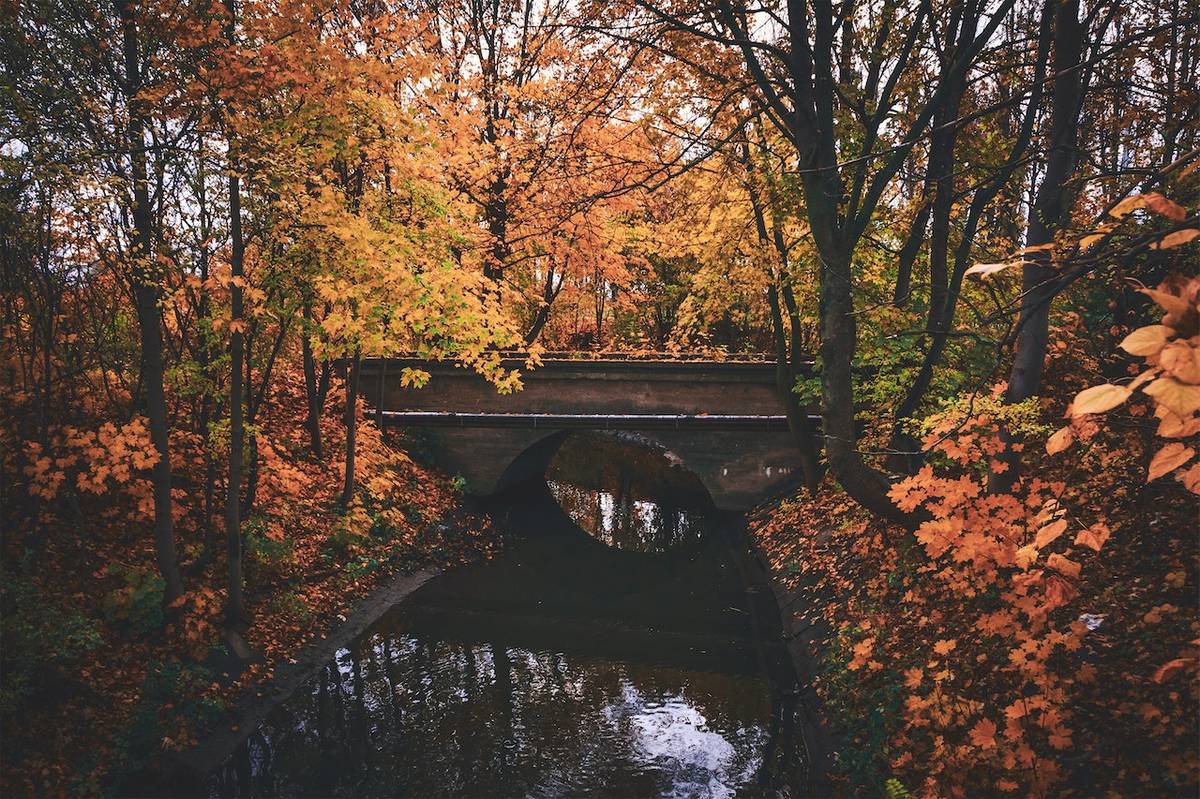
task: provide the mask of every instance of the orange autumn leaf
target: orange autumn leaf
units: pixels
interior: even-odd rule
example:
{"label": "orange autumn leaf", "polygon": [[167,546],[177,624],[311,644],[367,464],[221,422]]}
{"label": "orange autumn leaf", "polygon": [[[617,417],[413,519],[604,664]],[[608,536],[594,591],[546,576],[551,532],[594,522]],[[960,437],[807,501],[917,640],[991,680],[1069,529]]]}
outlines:
{"label": "orange autumn leaf", "polygon": [[1178,475],[1177,478],[1185,487],[1190,492],[1196,494],[1200,494],[1200,462],[1197,462],[1189,468]]}
{"label": "orange autumn leaf", "polygon": [[1164,475],[1189,462],[1195,454],[1195,450],[1178,442],[1171,442],[1160,449],[1153,457],[1148,467],[1147,483]]}
{"label": "orange autumn leaf", "polygon": [[1194,661],[1187,658],[1176,658],[1164,664],[1157,669],[1152,678],[1154,682],[1160,684],[1164,684]]}
{"label": "orange autumn leaf", "polygon": [[1055,553],[1050,555],[1046,562],[1048,566],[1063,575],[1073,578],[1077,578],[1081,571],[1081,566],[1075,562],[1058,553]]}
{"label": "orange autumn leaf", "polygon": [[1152,248],[1158,250],[1170,249],[1180,246],[1200,237],[1200,229],[1192,228],[1187,228],[1172,232],[1153,244]]}
{"label": "orange autumn leaf", "polygon": [[980,748],[990,748],[995,746],[995,737],[998,729],[996,724],[988,719],[980,719],[971,729],[969,733],[970,742]]}
{"label": "orange autumn leaf", "polygon": [[1074,441],[1074,435],[1069,425],[1058,430],[1047,440],[1046,447],[1047,454],[1053,455],[1066,449]]}
{"label": "orange autumn leaf", "polygon": [[1151,192],[1144,195],[1144,206],[1158,214],[1174,221],[1181,221],[1187,218],[1187,209],[1158,192]]}
{"label": "orange autumn leaf", "polygon": [[1048,525],[1039,530],[1035,538],[1035,546],[1040,550],[1055,540],[1066,531],[1068,524],[1066,519],[1060,519]]}
{"label": "orange autumn leaf", "polygon": [[957,645],[956,639],[949,639],[947,640],[940,640],[935,643],[933,647],[934,652],[939,655],[946,655],[951,651],[955,649]]}
{"label": "orange autumn leaf", "polygon": [[1098,552],[1099,552],[1111,534],[1109,528],[1104,523],[1097,523],[1088,528],[1080,531],[1076,536],[1074,540],[1074,545],[1086,546]]}

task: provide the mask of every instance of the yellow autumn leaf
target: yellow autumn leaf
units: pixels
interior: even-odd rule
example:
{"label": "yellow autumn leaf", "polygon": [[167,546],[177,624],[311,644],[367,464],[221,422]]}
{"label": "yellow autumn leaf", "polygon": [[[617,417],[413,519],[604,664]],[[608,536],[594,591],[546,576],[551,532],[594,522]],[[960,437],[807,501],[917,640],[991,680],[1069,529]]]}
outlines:
{"label": "yellow autumn leaf", "polygon": [[1071,416],[1095,413],[1104,413],[1120,405],[1126,401],[1131,393],[1128,388],[1113,384],[1104,384],[1083,390],[1077,394],[1071,406]]}
{"label": "yellow autumn leaf", "polygon": [[1160,449],[1151,460],[1148,470],[1147,482],[1152,481],[1174,470],[1190,461],[1196,453],[1193,449],[1178,442],[1171,442]]}
{"label": "yellow autumn leaf", "polygon": [[1116,218],[1122,218],[1134,210],[1144,207],[1145,203],[1145,199],[1144,195],[1138,194],[1126,198],[1122,200],[1109,211],[1109,215]]}
{"label": "yellow autumn leaf", "polygon": [[1016,260],[1012,261],[999,263],[977,263],[965,271],[965,276],[977,275],[981,278],[1007,269],[1016,266],[1021,265],[1024,261]]}
{"label": "yellow autumn leaf", "polygon": [[1174,333],[1173,329],[1164,325],[1150,325],[1135,330],[1123,339],[1119,346],[1129,354],[1139,356],[1147,356],[1155,354],[1162,350],[1168,340]]}
{"label": "yellow autumn leaf", "polygon": [[1143,389],[1144,393],[1154,398],[1157,402],[1166,407],[1181,417],[1191,416],[1196,410],[1200,410],[1200,386],[1185,384],[1171,377],[1164,376],[1155,380]]}

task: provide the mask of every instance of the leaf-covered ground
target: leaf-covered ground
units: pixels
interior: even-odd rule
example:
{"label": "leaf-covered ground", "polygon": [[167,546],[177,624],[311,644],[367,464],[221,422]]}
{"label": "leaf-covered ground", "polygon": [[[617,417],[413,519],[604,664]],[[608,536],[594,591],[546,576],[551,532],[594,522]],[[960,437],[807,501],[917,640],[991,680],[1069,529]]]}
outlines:
{"label": "leaf-covered ground", "polygon": [[[260,453],[265,453],[255,514],[246,524],[247,602],[251,622],[244,637],[260,658],[241,671],[220,653],[225,565],[219,554],[205,563],[202,523],[195,517],[199,502],[188,502],[177,518],[187,592],[177,608],[163,612],[161,579],[156,577],[148,515],[137,507],[146,481],[135,474],[105,492],[59,491],[41,511],[46,543],[35,571],[23,571],[19,559],[5,558],[2,710],[4,762],[0,795],[87,795],[134,790],[137,771],[167,752],[188,749],[242,697],[254,694],[281,663],[333,626],[362,598],[393,575],[429,566],[449,566],[491,555],[500,539],[486,521],[460,511],[461,496],[448,479],[420,467],[367,421],[360,426],[358,445],[360,489],[349,512],[340,507],[342,431],[336,402],[323,419],[327,457],[320,462],[308,455],[301,420],[285,410],[305,407],[295,379],[281,385],[277,417],[265,419],[258,433]],[[187,458],[186,442],[176,469],[176,486],[200,485],[202,461]],[[95,461],[66,476],[82,487],[78,474],[95,475]]]}
{"label": "leaf-covered ground", "polygon": [[[1080,459],[1048,459],[1031,479],[1055,488],[1067,513],[1054,520],[1034,518],[1043,508],[1041,498],[1019,522],[976,517],[977,537],[938,536],[936,523],[916,535],[873,519],[827,481],[819,497],[798,496],[759,514],[751,525],[777,579],[789,587],[793,620],[814,620],[825,633],[812,654],[819,662],[823,717],[837,738],[836,778],[845,795],[1167,797],[1196,795],[1200,764],[1197,749],[1198,652],[1196,503],[1176,482],[1145,483],[1141,451],[1108,453],[1108,470],[1087,471],[1092,479],[1066,484],[1063,478],[1078,477]],[[1021,527],[1019,545],[1033,544],[1042,530],[1045,569],[992,563],[983,575],[971,546],[986,546],[989,533]],[[1104,517],[1108,538],[1098,543],[1084,521]],[[965,512],[945,516],[961,528]],[[1042,584],[1028,585],[1034,573]]]}

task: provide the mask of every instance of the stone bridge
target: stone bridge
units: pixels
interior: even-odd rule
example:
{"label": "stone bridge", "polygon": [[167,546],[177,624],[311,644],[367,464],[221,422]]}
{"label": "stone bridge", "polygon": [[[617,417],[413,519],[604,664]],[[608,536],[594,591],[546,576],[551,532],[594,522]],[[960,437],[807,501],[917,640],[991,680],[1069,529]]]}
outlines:
{"label": "stone bridge", "polygon": [[[632,439],[662,452],[671,463],[694,474],[702,481],[717,508],[741,511],[798,483],[799,460],[776,388],[774,363],[754,361],[589,360],[544,358],[542,367],[523,374],[524,390],[503,396],[474,372],[449,364],[406,359],[365,359],[360,367],[360,392],[383,424],[420,430],[431,439],[434,464],[448,473],[463,476],[468,492],[484,497],[544,473],[560,444],[572,430],[606,431],[623,439]],[[408,366],[431,373],[429,384],[417,390],[400,386],[401,371]]]}

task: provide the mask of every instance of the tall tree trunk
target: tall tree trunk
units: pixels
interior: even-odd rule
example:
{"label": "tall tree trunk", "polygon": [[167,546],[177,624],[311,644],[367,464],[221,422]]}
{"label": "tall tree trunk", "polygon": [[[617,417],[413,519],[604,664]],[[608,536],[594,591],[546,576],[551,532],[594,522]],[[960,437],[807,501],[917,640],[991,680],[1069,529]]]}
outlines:
{"label": "tall tree trunk", "polygon": [[820,480],[820,469],[811,422],[806,409],[802,407],[794,390],[797,376],[792,366],[779,298],[779,291],[773,283],[768,289],[768,298],[772,319],[776,353],[776,388],[785,410],[789,431],[799,450],[801,467],[805,486],[811,494],[816,495]]}
{"label": "tall tree trunk", "polygon": [[848,495],[869,511],[911,527],[916,518],[899,510],[889,497],[890,483],[884,474],[866,464],[857,448],[852,363],[857,341],[856,320],[853,312],[851,256],[849,252],[839,252],[835,249],[830,254],[822,253],[824,264],[820,280],[820,295],[822,412],[826,454],[830,469]]}
{"label": "tall tree trunk", "polygon": [[[242,283],[244,278],[244,243],[241,222],[239,167],[235,141],[231,138],[229,145],[229,204],[231,243],[231,299],[230,438],[229,469],[225,513],[228,577],[228,595],[226,609],[226,623],[231,628],[245,623],[240,503],[245,433],[244,424],[243,370],[244,366],[244,304]],[[236,0],[225,0],[228,13],[227,35],[231,48],[234,42],[236,19]]]}
{"label": "tall tree trunk", "polygon": [[311,302],[306,300],[303,306],[303,314],[305,322],[305,329],[302,336],[302,350],[307,406],[306,427],[309,433],[310,447],[312,454],[319,459],[323,458],[323,450],[321,437],[320,422],[324,396],[319,389],[316,364],[310,338],[313,320]]}
{"label": "tall tree trunk", "polygon": [[[1062,0],[1057,7],[1054,24],[1053,87],[1051,102],[1049,148],[1046,169],[1029,212],[1025,261],[1022,271],[1022,301],[1019,314],[1016,350],[1005,397],[1006,402],[1017,403],[1039,394],[1048,338],[1049,313],[1057,274],[1051,263],[1051,251],[1056,233],[1069,219],[1073,191],[1069,184],[1080,158],[1077,142],[1077,131],[1085,88],[1081,66],[1086,28],[1079,18],[1079,0]],[[1019,457],[1010,448],[999,458],[1008,468],[990,475],[990,491],[1007,492],[1018,478]],[[1002,439],[1009,440],[1008,431],[1001,431]]]}
{"label": "tall tree trunk", "polygon": [[537,339],[549,318],[551,306],[561,290],[565,276],[561,277],[557,289],[554,284],[555,270],[552,264],[547,270],[546,278],[543,287],[542,302],[539,306],[529,329],[524,337],[525,345],[532,345]]}
{"label": "tall tree trunk", "polygon": [[790,433],[799,451],[802,472],[806,488],[815,496],[820,482],[819,460],[812,427],[807,410],[801,407],[794,390],[798,374],[793,367],[801,355],[793,349],[799,344],[798,335],[791,335],[790,342],[792,351],[789,355],[789,338],[780,302],[780,288],[788,279],[789,256],[785,240],[778,224],[772,226],[771,236],[768,231],[762,199],[759,193],[754,164],[747,147],[742,158],[747,171],[747,190],[750,198],[760,245],[773,247],[777,261],[777,269],[772,269],[771,282],[768,288],[768,301],[771,313],[776,356],[776,386],[778,395],[784,407]]}
{"label": "tall tree trunk", "polygon": [[356,409],[358,392],[359,368],[361,357],[360,351],[356,350],[352,359],[347,368],[344,421],[346,430],[345,468],[343,488],[340,500],[343,507],[349,507],[354,497],[355,483],[355,454],[357,423]]}
{"label": "tall tree trunk", "polygon": [[133,218],[135,230],[137,265],[134,270],[135,293],[142,354],[142,378],[145,388],[151,440],[158,456],[152,475],[156,559],[165,583],[164,600],[168,605],[182,594],[182,583],[176,557],[172,515],[169,433],[164,383],[163,346],[161,324],[159,270],[154,264],[152,251],[153,225],[148,182],[143,101],[137,96],[142,86],[138,30],[132,0],[116,0],[116,9],[122,23],[125,75],[124,90],[129,112],[127,139],[131,164],[134,199]]}
{"label": "tall tree trunk", "polygon": [[1018,323],[1017,347],[1006,396],[1008,402],[1019,402],[1039,393],[1048,335],[1048,320],[1056,273],[1051,264],[1049,246],[1053,244],[1055,233],[1069,218],[1072,193],[1068,183],[1081,157],[1077,145],[1077,131],[1084,89],[1081,68],[1085,29],[1079,18],[1079,0],[1065,0],[1058,5],[1055,24],[1054,69],[1049,148],[1046,170],[1029,215],[1025,262],[1022,272],[1022,300]]}
{"label": "tall tree trunk", "polygon": [[[213,397],[209,388],[216,383],[210,348],[206,336],[201,336],[197,348],[197,361],[205,386],[200,399],[201,405],[198,417],[198,425],[203,444],[205,473],[203,492],[203,551],[196,568],[202,568],[214,560],[220,542],[213,521],[217,465],[212,453],[210,426],[213,414]],[[197,320],[201,324],[211,316],[211,296],[207,288],[210,268],[210,261],[207,243],[211,234],[204,156],[202,151],[197,158],[197,181],[196,185],[197,203],[200,222],[199,237],[201,242],[198,263],[200,285],[197,306]]]}

